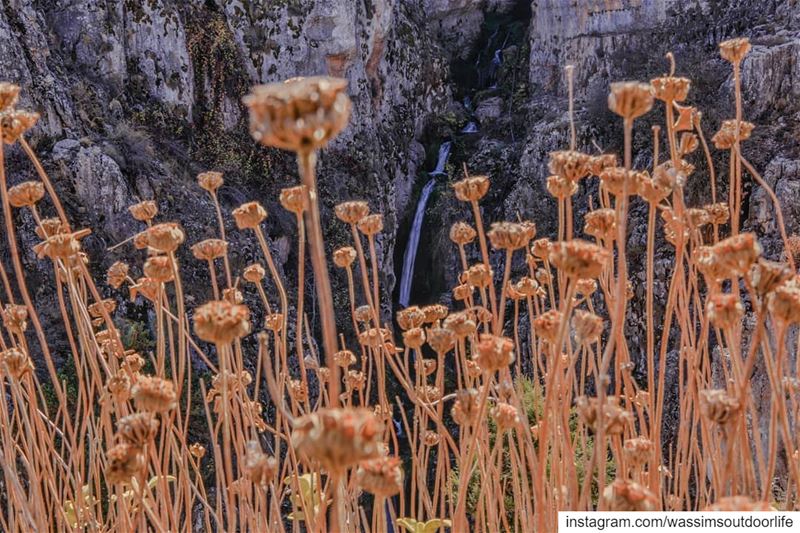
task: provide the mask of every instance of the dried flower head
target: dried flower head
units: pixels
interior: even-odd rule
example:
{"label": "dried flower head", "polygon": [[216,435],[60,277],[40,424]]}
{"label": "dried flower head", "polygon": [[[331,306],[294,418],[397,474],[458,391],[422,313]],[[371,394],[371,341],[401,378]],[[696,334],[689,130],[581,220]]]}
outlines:
{"label": "dried flower head", "polygon": [[2,132],[2,137],[4,142],[9,145],[14,144],[17,140],[34,126],[40,117],[38,113],[21,110],[11,109],[0,114],[0,129]]}
{"label": "dried flower head", "polygon": [[424,312],[417,306],[410,306],[398,311],[396,315],[397,322],[401,329],[406,330],[424,325],[426,317]]}
{"label": "dried flower head", "polygon": [[264,145],[302,153],[314,151],[323,147],[343,130],[348,122],[352,106],[351,102],[345,91],[347,84],[346,80],[330,77],[293,78],[282,83],[275,83],[254,87],[251,93],[244,97],[243,101],[250,111],[250,132],[256,140]]}
{"label": "dried flower head", "polygon": [[470,202],[476,202],[486,195],[490,184],[488,176],[472,176],[459,181],[453,184],[456,197],[459,201]]}
{"label": "dried flower head", "polygon": [[729,221],[730,215],[729,207],[727,202],[718,202],[720,203],[709,204],[703,207],[708,214],[710,222],[715,225],[721,225],[725,224]]}
{"label": "dried flower head", "polygon": [[639,189],[639,184],[645,175],[641,173],[627,170],[623,167],[610,167],[605,169],[600,173],[601,185],[605,190],[618,197],[625,195],[631,196],[637,193]]}
{"label": "dried flower head", "polygon": [[572,325],[575,337],[578,343],[593,342],[599,339],[603,331],[603,319],[599,316],[591,312],[580,309],[575,309],[572,319]]}
{"label": "dried flower head", "polygon": [[581,152],[570,150],[564,150],[560,151],[555,151],[550,153],[548,166],[549,172],[559,177],[568,182],[576,182],[589,175],[591,156]]}
{"label": "dried flower head", "polygon": [[480,367],[485,372],[491,373],[506,368],[513,363],[515,358],[514,349],[514,343],[510,338],[486,334],[481,334],[478,342],[473,352],[473,359]]}
{"label": "dried flower head", "polygon": [[150,256],[146,261],[143,268],[143,271],[146,277],[160,283],[167,283],[174,280],[174,264],[171,258],[165,255],[160,255],[156,256]]}
{"label": "dried flower head", "polygon": [[123,442],[116,445],[109,449],[106,454],[106,461],[107,461],[105,474],[106,482],[110,484],[128,483],[133,478],[139,474],[145,466],[145,462],[144,457],[139,448]]}
{"label": "dried flower head", "polygon": [[522,296],[527,297],[532,297],[536,295],[538,290],[539,286],[538,282],[534,279],[528,276],[524,276],[515,284],[515,288]]}
{"label": "dried flower head", "polygon": [[147,238],[148,246],[158,251],[165,253],[174,252],[182,244],[185,239],[185,235],[183,231],[177,223],[162,223],[153,226],[147,230]]}
{"label": "dried flower head", "polygon": [[510,404],[502,402],[498,402],[490,411],[490,415],[497,425],[500,432],[517,428],[521,426],[521,421],[517,408]]}
{"label": "dried flower head", "polygon": [[361,462],[356,471],[356,481],[360,487],[368,492],[380,497],[387,498],[393,496],[401,491],[403,487],[403,472],[401,466],[401,461],[399,457],[380,457],[378,458]]}
{"label": "dried flower head", "polygon": [[[735,145],[737,138],[737,123],[735,119],[724,120],[717,133],[715,133],[711,140],[718,149],[730,149]],[[743,141],[749,139],[755,126],[751,123],[746,121],[739,122],[738,140]]]}
{"label": "dried flower head", "polygon": [[42,219],[40,223],[35,230],[36,235],[41,239],[46,239],[50,236],[60,233],[66,233],[67,229],[63,224],[60,218],[56,217]]}
{"label": "dried flower head", "polygon": [[267,217],[267,213],[263,206],[257,202],[249,202],[241,205],[232,211],[233,216],[237,226],[240,229],[254,229],[258,227],[263,220]]}
{"label": "dried flower head", "polygon": [[597,282],[593,279],[579,279],[575,284],[576,293],[584,297],[587,297],[591,295],[596,291],[598,287]]}
{"label": "dried flower head", "polygon": [[224,240],[213,238],[206,239],[195,244],[190,248],[195,258],[199,260],[210,261],[224,257],[227,253],[228,243]]}
{"label": "dried flower head", "polygon": [[206,303],[195,310],[194,319],[195,332],[203,341],[219,344],[228,344],[250,333],[249,310],[246,306],[233,304],[223,299]]}
{"label": "dried flower head", "polygon": [[313,460],[319,461],[323,468],[332,472],[340,472],[362,461],[379,457],[381,453],[381,437],[383,433],[383,425],[375,416],[371,410],[364,408],[323,408],[311,413],[300,417],[294,421],[294,429],[291,435],[291,442],[297,451]]}
{"label": "dried flower head", "polygon": [[529,228],[520,223],[508,222],[493,223],[487,235],[493,247],[497,249],[511,251],[526,247],[530,239],[530,232]]}
{"label": "dried flower head", "polygon": [[7,192],[9,203],[14,207],[19,208],[32,206],[39,202],[44,197],[45,191],[43,183],[38,181],[27,181],[9,188]]}
{"label": "dried flower head", "polygon": [[767,260],[763,258],[759,258],[757,262],[753,265],[748,274],[748,278],[755,293],[762,298],[782,284],[790,279],[794,274],[787,264]]}
{"label": "dried flower head", "polygon": [[372,310],[370,306],[366,305],[362,305],[355,309],[355,317],[358,322],[363,323],[368,323],[372,318]]}
{"label": "dried flower head", "polygon": [[0,113],[12,110],[17,102],[20,89],[19,85],[7,82],[0,82]]}
{"label": "dried flower head", "polygon": [[433,304],[421,308],[425,318],[423,323],[432,324],[438,321],[442,320],[448,316],[448,309],[446,306],[439,304]]}
{"label": "dried flower head", "polygon": [[333,252],[333,260],[335,265],[341,268],[349,268],[353,263],[357,257],[357,253],[355,249],[349,246],[339,248]]}
{"label": "dried flower head", "polygon": [[189,451],[191,455],[197,459],[201,459],[205,456],[206,452],[206,448],[198,443],[194,443],[189,446]]}
{"label": "dried flower head", "polygon": [[611,84],[608,100],[608,105],[610,110],[626,119],[631,120],[643,115],[650,111],[653,105],[653,89],[651,85],[637,82],[620,82]]}
{"label": "dried flower head", "polygon": [[768,308],[774,320],[778,321],[786,325],[800,323],[800,280],[796,275],[795,277],[777,287],[767,296]]}
{"label": "dried flower head", "polygon": [[644,465],[649,459],[651,455],[653,447],[653,444],[651,440],[643,436],[637,437],[625,440],[623,447],[623,452],[627,460],[632,466],[637,467]]}
{"label": "dried flower head", "polygon": [[136,280],[136,282],[129,287],[130,299],[135,302],[137,296],[140,294],[152,302],[156,303],[160,288],[160,282],[151,278],[143,277]]}
{"label": "dried flower head", "polygon": [[451,412],[454,421],[459,425],[472,424],[476,422],[480,410],[479,399],[479,392],[475,389],[471,388],[460,390],[456,393],[456,400],[453,405]]}
{"label": "dried flower head", "polygon": [[454,348],[456,339],[455,333],[449,329],[441,327],[434,327],[429,329],[428,328],[426,335],[428,344],[437,354],[442,355]]}
{"label": "dried flower head", "polygon": [[733,38],[735,39],[726,40],[719,44],[720,54],[722,58],[734,64],[737,64],[741,62],[750,50],[751,46],[748,38]]}
{"label": "dried flower head", "polygon": [[107,269],[106,277],[108,284],[113,288],[118,289],[127,280],[129,268],[127,264],[121,261],[116,261]]}
{"label": "dried flower head", "polygon": [[87,310],[92,318],[99,318],[103,317],[104,313],[109,314],[113,313],[116,309],[117,305],[116,301],[112,299],[105,299],[88,306]]}
{"label": "dried flower head", "polygon": [[406,347],[417,350],[421,348],[426,341],[426,337],[424,329],[420,327],[415,327],[403,332],[403,340]]}
{"label": "dried flower head", "polygon": [[10,331],[18,335],[22,335],[26,331],[27,327],[28,313],[27,309],[24,305],[10,304],[6,304],[2,311],[2,318],[4,326]]}
{"label": "dried flower head", "polygon": [[247,478],[255,484],[263,486],[269,484],[275,477],[278,472],[278,462],[274,457],[270,457],[261,450],[261,446],[258,441],[250,440],[245,446],[244,460],[242,463],[242,471]]}
{"label": "dried flower head", "polygon": [[213,195],[224,183],[222,172],[209,171],[198,174],[197,181],[200,187]]}
{"label": "dried flower head", "polygon": [[383,230],[383,215],[379,214],[372,214],[364,217],[356,224],[358,228],[364,235],[371,236],[375,235]]}
{"label": "dried flower head", "polygon": [[563,319],[563,315],[559,310],[552,309],[541,314],[534,319],[533,324],[534,330],[538,336],[551,343],[556,343],[559,328]]}
{"label": "dried flower head", "polygon": [[615,154],[603,154],[591,157],[588,164],[590,175],[599,176],[604,169],[617,166],[617,158]]}
{"label": "dried flower head", "polygon": [[741,233],[720,241],[712,247],[720,267],[722,268],[728,278],[732,278],[745,276],[761,254],[761,248],[754,233]]}
{"label": "dried flower head", "polygon": [[549,257],[551,263],[569,277],[586,279],[599,277],[610,258],[610,252],[594,244],[576,239],[568,241],[560,241],[552,244]]}
{"label": "dried flower head", "polygon": [[711,421],[721,425],[725,425],[734,419],[740,410],[740,403],[737,398],[728,394],[727,391],[719,389],[707,389],[700,391],[700,411],[703,416]]}
{"label": "dried flower head", "polygon": [[347,224],[356,225],[361,220],[369,214],[369,207],[366,201],[348,201],[336,205],[334,210],[336,217]]}
{"label": "dried flower head", "polygon": [[493,277],[493,271],[483,263],[478,263],[470,267],[465,271],[464,271],[462,279],[472,286],[482,288],[488,287],[492,283]]}
{"label": "dried flower head", "polygon": [[266,274],[265,270],[261,264],[257,263],[254,263],[247,266],[244,270],[242,275],[245,280],[251,283],[257,284],[264,278]]}
{"label": "dried flower head", "polygon": [[121,418],[117,424],[117,436],[120,441],[135,447],[140,448],[154,440],[159,428],[159,421],[149,412],[140,412],[131,414]]}
{"label": "dried flower head", "polygon": [[609,511],[625,512],[638,511],[652,511],[656,509],[658,504],[658,498],[647,488],[633,481],[621,479],[617,479],[603,490],[603,501],[605,505],[605,509]]}
{"label": "dried flower head", "polygon": [[456,222],[451,227],[449,234],[451,241],[458,245],[465,245],[471,243],[476,238],[477,234],[474,228],[465,222]]}
{"label": "dried flower head", "polygon": [[131,382],[127,372],[120,370],[117,373],[109,378],[106,384],[106,389],[112,397],[120,401],[127,401],[130,397]]}
{"label": "dried flower head", "polygon": [[156,202],[151,200],[146,200],[130,206],[128,209],[134,219],[141,222],[147,222],[152,220],[158,213],[158,208]]}
{"label": "dried flower head", "polygon": [[34,246],[34,251],[39,258],[48,257],[54,260],[60,259],[67,262],[71,262],[80,257],[81,251],[80,240],[89,234],[90,230],[86,229],[71,233],[60,233],[49,236],[48,238]]}
{"label": "dried flower head", "polygon": [[595,433],[599,431],[597,423],[601,416],[600,410],[602,413],[602,419],[604,422],[606,435],[621,435],[624,431],[633,421],[631,413],[619,405],[618,397],[606,397],[605,405],[603,409],[599,409],[600,402],[598,398],[592,397],[581,396],[576,399],[576,409],[581,419],[588,428],[592,429]]}
{"label": "dried flower head", "polygon": [[655,98],[668,103],[669,106],[673,102],[682,102],[687,98],[691,83],[689,79],[681,77],[669,76],[665,76],[651,80],[651,85],[653,88],[653,94]]}
{"label": "dried flower head", "polygon": [[474,314],[466,311],[451,313],[443,322],[443,327],[451,330],[459,338],[464,338],[473,334],[477,330],[477,326]]}
{"label": "dried flower head", "polygon": [[335,364],[343,368],[347,368],[357,362],[356,358],[353,352],[349,350],[341,350],[334,353],[333,358]]}
{"label": "dried flower head", "polygon": [[33,364],[26,352],[20,349],[12,347],[0,352],[0,368],[5,367],[6,373],[14,379],[19,380],[34,369]]}
{"label": "dried flower head", "polygon": [[279,200],[283,208],[299,216],[306,210],[308,209],[308,191],[306,186],[302,185],[282,189],[280,195]]}
{"label": "dried flower head", "polygon": [[173,382],[154,376],[139,376],[132,388],[131,392],[138,409],[143,411],[158,412],[164,412],[177,406],[177,398],[175,388]]}
{"label": "dried flower head", "polygon": [[769,502],[761,500],[755,501],[748,496],[732,496],[722,497],[714,503],[705,508],[706,511],[741,512],[757,512],[774,511],[775,509],[771,506]]}
{"label": "dried flower head", "polygon": [[617,231],[616,220],[616,214],[615,209],[607,208],[590,211],[586,214],[584,218],[585,223],[584,228],[584,232],[598,239],[609,240],[614,240]]}
{"label": "dried flower head", "polygon": [[555,198],[562,200],[574,195],[578,190],[578,186],[576,182],[568,180],[558,175],[552,175],[547,178],[546,183],[546,187],[549,193]]}
{"label": "dried flower head", "polygon": [[709,296],[706,305],[706,311],[708,314],[708,318],[716,327],[724,329],[734,328],[742,318],[744,312],[744,308],[736,295],[732,294],[717,293]]}

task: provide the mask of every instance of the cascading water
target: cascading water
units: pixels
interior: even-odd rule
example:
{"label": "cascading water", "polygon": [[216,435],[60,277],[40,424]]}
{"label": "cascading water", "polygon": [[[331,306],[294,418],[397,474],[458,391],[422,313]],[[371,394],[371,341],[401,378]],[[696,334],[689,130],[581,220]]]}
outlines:
{"label": "cascading water", "polygon": [[462,128],[461,133],[466,134],[470,134],[477,133],[478,131],[478,127],[476,122],[474,121],[470,121],[467,125]]}
{"label": "cascading water", "polygon": [[436,184],[436,176],[445,175],[445,167],[450,154],[451,142],[447,141],[440,146],[438,159],[436,167],[430,174],[431,178],[422,189],[413,221],[407,245],[404,253],[403,268],[401,277],[399,301],[400,305],[406,308],[409,304],[414,268],[427,202]]}

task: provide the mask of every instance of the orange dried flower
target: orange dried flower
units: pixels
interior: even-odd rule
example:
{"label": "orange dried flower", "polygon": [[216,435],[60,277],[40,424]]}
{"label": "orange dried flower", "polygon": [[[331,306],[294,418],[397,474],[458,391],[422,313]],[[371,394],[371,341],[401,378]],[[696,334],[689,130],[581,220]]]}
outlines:
{"label": "orange dried flower", "polygon": [[106,278],[109,285],[113,288],[118,289],[127,279],[129,268],[127,264],[121,261],[117,261],[111,265],[107,271]]}
{"label": "orange dried flower", "polygon": [[280,194],[279,201],[284,209],[297,215],[301,215],[308,207],[308,193],[307,188],[303,185],[296,186],[282,189]]}
{"label": "orange dried flower", "polygon": [[0,114],[0,130],[2,130],[2,137],[4,142],[9,145],[14,144],[17,140],[34,126],[40,117],[38,113],[21,110],[11,109]]}
{"label": "orange dried flower", "polygon": [[167,411],[177,406],[177,398],[174,384],[170,381],[153,376],[140,376],[136,381],[131,390],[132,395],[136,404],[137,408],[143,411],[158,412],[162,412]]}
{"label": "orange dried flower", "polygon": [[222,172],[209,171],[198,174],[197,181],[200,187],[213,195],[224,183]]}
{"label": "orange dried flower", "polygon": [[121,441],[137,448],[141,448],[153,440],[158,432],[159,422],[150,412],[141,412],[128,415],[119,420],[117,426],[117,436]]}
{"label": "orange dried flower", "polygon": [[471,243],[476,238],[477,234],[474,228],[465,222],[456,222],[451,227],[449,234],[451,241],[458,245],[465,245]]}
{"label": "orange dried flower", "polygon": [[120,443],[107,450],[106,457],[107,462],[105,474],[106,482],[112,484],[128,483],[133,478],[139,474],[145,466],[145,461],[140,449],[127,443]]}
{"label": "orange dried flower", "polygon": [[263,206],[257,202],[248,202],[231,211],[237,226],[240,229],[254,229],[258,227],[263,220],[267,217],[267,213]]}
{"label": "orange dried flower", "polygon": [[224,300],[219,300],[206,303],[195,310],[194,319],[195,332],[203,341],[219,344],[228,344],[250,333],[249,310],[246,306],[234,304]]}
{"label": "orange dried flower", "polygon": [[249,265],[244,269],[243,274],[243,278],[247,281],[251,283],[257,284],[264,278],[266,274],[265,270],[261,264],[257,263],[254,263]]}
{"label": "orange dried flower", "polygon": [[401,466],[401,460],[397,457],[380,457],[378,458],[361,462],[356,471],[356,481],[361,488],[379,497],[388,498],[400,492],[403,487],[403,472]]}
{"label": "orange dried flower", "polygon": [[146,277],[160,283],[166,283],[174,280],[174,273],[173,262],[169,256],[150,256],[146,261],[143,268],[144,273]]}
{"label": "orange dried flower", "polygon": [[728,394],[725,390],[715,389],[700,390],[700,411],[703,416],[711,421],[721,425],[724,425],[733,420],[740,410],[740,404],[737,398]]}
{"label": "orange dried flower", "polygon": [[514,342],[510,339],[506,337],[502,337],[489,334],[481,334],[478,342],[473,354],[473,359],[484,372],[490,373],[504,369],[513,363],[515,358],[514,349]]}
{"label": "orange dried flower", "polygon": [[362,461],[379,457],[381,453],[381,439],[384,427],[371,410],[364,408],[323,408],[311,413],[300,417],[294,421],[294,428],[291,435],[291,442],[297,451],[313,460],[319,461],[323,468],[332,472],[341,472]]}
{"label": "orange dried flower", "polygon": [[406,330],[418,327],[425,323],[426,317],[425,313],[417,306],[410,306],[397,312],[396,316],[398,324],[402,330]]}
{"label": "orange dried flower", "polygon": [[177,223],[162,223],[153,226],[147,230],[147,240],[148,246],[158,251],[165,253],[174,252],[183,242],[185,238],[185,234]]}
{"label": "orange dried flower", "polygon": [[156,203],[151,200],[146,200],[130,206],[129,211],[135,220],[142,222],[147,222],[153,219],[158,214],[158,208]]}
{"label": "orange dried flower", "polygon": [[265,145],[297,152],[311,152],[323,147],[343,130],[348,122],[352,107],[351,102],[345,91],[347,87],[347,80],[324,76],[303,78],[294,78],[278,83],[256,86],[243,100],[250,113],[250,130],[255,140]]}
{"label": "orange dried flower", "polygon": [[481,199],[488,191],[490,183],[488,176],[473,176],[464,179],[453,184],[454,191],[457,199],[466,202],[475,202]]}
{"label": "orange dried flower", "polygon": [[212,260],[224,257],[227,252],[228,244],[226,241],[214,238],[206,239],[195,244],[191,248],[192,252],[195,258],[199,260],[212,261]]}
{"label": "orange dried flower", "polygon": [[748,38],[733,38],[735,39],[726,40],[719,44],[720,54],[723,59],[735,64],[741,62],[750,50],[751,46]]}
{"label": "orange dried flower", "polygon": [[577,239],[552,243],[549,255],[550,262],[569,277],[586,279],[599,277],[610,258],[610,252],[594,244]]}
{"label": "orange dried flower", "polygon": [[383,230],[383,215],[379,214],[371,214],[362,218],[357,224],[358,229],[365,235],[370,236],[377,234]]}
{"label": "orange dried flower", "polygon": [[347,268],[351,266],[357,257],[357,253],[355,249],[349,246],[345,246],[338,249],[334,251],[333,256],[333,260],[335,265],[341,268]]}
{"label": "orange dried flower", "polygon": [[39,202],[44,197],[45,191],[43,183],[38,181],[27,181],[9,188],[7,192],[9,203],[14,207],[19,208],[32,206]]}
{"label": "orange dried flower", "polygon": [[569,150],[555,151],[550,153],[548,167],[550,172],[558,176],[568,182],[576,182],[589,175],[591,156],[581,152]]}
{"label": "orange dried flower", "polygon": [[530,239],[530,229],[520,223],[506,222],[493,223],[487,235],[493,247],[497,249],[513,251],[527,246]]}
{"label": "orange dried flower", "polygon": [[369,207],[366,201],[348,201],[336,205],[334,210],[336,217],[347,224],[354,225],[369,214]]}
{"label": "orange dried flower", "polygon": [[635,82],[620,82],[611,84],[608,100],[608,105],[610,110],[626,119],[634,119],[639,117],[650,111],[653,105],[653,90],[652,85]]}
{"label": "orange dried flower", "polygon": [[652,511],[656,509],[658,504],[658,498],[647,488],[635,482],[629,480],[617,479],[603,490],[603,500],[605,504],[605,508],[610,511],[624,512],[639,511]]}
{"label": "orange dried flower", "polygon": [[706,306],[708,317],[712,324],[720,328],[726,329],[735,327],[741,319],[744,312],[744,308],[737,296],[732,294],[716,293],[709,296]]}

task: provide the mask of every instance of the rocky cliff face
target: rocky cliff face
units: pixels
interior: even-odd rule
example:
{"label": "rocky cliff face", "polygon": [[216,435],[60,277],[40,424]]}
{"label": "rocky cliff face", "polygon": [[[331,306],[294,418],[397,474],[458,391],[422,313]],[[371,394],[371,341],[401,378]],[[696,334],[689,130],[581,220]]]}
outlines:
{"label": "rocky cliff face", "polygon": [[[668,70],[663,54],[674,51],[679,74],[693,78],[691,100],[702,108],[708,137],[731,112],[732,86],[728,66],[717,56],[716,42],[744,34],[755,44],[743,67],[746,118],[758,126],[746,153],[783,198],[789,232],[800,232],[800,168],[800,66],[800,8],[795,0],[315,0],[72,0],[68,1],[0,0],[0,77],[23,84],[24,104],[43,113],[32,138],[78,226],[91,226],[95,232],[85,242],[99,273],[115,259],[133,255],[129,248],[105,251],[139,229],[125,211],[136,199],[156,198],[165,220],[181,219],[191,243],[215,233],[207,223],[211,205],[192,181],[198,170],[215,169],[227,173],[221,197],[226,210],[252,198],[262,201],[271,213],[270,238],[288,277],[294,276],[293,220],[275,203],[279,189],[296,182],[294,163],[289,155],[255,146],[247,133],[241,98],[252,84],[324,72],[348,79],[354,104],[352,126],[322,155],[320,183],[327,208],[344,199],[365,198],[386,216],[386,230],[379,241],[384,291],[392,292],[417,195],[442,141],[454,140],[449,179],[457,177],[462,163],[493,178],[493,188],[483,207],[486,221],[520,217],[535,219],[543,236],[553,233],[555,204],[545,192],[547,153],[567,146],[566,100],[562,66],[576,64],[578,146],[588,151],[620,149],[621,125],[606,109],[607,83],[617,79],[649,79]],[[429,205],[417,270],[434,273],[417,282],[413,300],[447,300],[458,265],[446,233],[451,222],[469,216],[440,183]],[[747,182],[747,224],[761,233],[769,256],[779,253],[772,207],[763,191]],[[231,230],[234,267],[242,267],[258,254],[247,236]],[[645,235],[638,225],[645,206],[633,205],[631,264],[641,264]],[[700,160],[688,193],[695,205],[709,201],[707,170]],[[649,124],[642,124],[635,134],[637,167],[650,167]],[[201,302],[206,273],[188,256],[182,262]],[[14,149],[9,160],[12,183],[28,178],[32,170]],[[634,305],[628,326],[633,339],[642,333],[641,307]],[[328,227],[331,247],[347,238],[343,227]],[[25,258],[34,276],[47,277],[31,254]],[[585,212],[591,187],[579,192],[578,214]],[[657,270],[670,267],[667,253],[657,259]],[[477,133],[461,133],[471,121]],[[126,312],[141,320],[132,304]]]}

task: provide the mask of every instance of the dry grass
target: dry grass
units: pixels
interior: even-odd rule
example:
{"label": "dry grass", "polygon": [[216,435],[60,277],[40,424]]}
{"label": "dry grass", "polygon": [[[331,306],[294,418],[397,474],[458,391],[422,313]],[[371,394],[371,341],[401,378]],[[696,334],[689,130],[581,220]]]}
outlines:
{"label": "dry grass", "polygon": [[[352,324],[359,345],[347,347],[336,326],[315,181],[316,154],[347,125],[351,106],[341,79],[313,78],[256,88],[246,100],[256,140],[297,153],[302,184],[282,191],[280,202],[298,221],[298,271],[294,339],[288,338],[289,300],[262,229],[267,211],[253,201],[232,212],[237,228],[258,240],[265,262],[231,273],[223,215],[216,194],[224,179],[220,173],[202,173],[197,181],[214,202],[220,237],[192,244],[193,257],[209,265],[214,300],[196,308],[189,323],[176,251],[187,244],[180,224],[160,221],[155,202],[145,201],[130,208],[143,228],[130,242],[148,253],[139,278],[122,262],[112,266],[104,283],[150,301],[155,315],[153,351],[141,354],[126,348],[112,319],[116,301],[102,298],[79,244],[88,231],[71,227],[47,175],[23,137],[38,117],[15,109],[17,86],[0,84],[0,144],[20,143],[41,178],[9,188],[0,149],[0,189],[12,272],[0,271],[4,288],[0,364],[0,528],[4,531],[387,531],[387,518],[408,531],[554,531],[557,510],[658,510],[798,508],[798,348],[787,340],[800,318],[800,279],[796,271],[797,238],[786,235],[778,200],[739,151],[753,127],[742,119],[739,66],[750,44],[736,39],[720,45],[735,74],[736,114],[711,139],[717,149],[729,151],[728,201],[719,200],[715,174],[709,176],[710,206],[685,206],[683,188],[696,156],[712,161],[697,111],[685,103],[691,82],[671,74],[648,83],[612,84],[608,104],[621,121],[625,149],[620,167],[614,155],[579,153],[573,125],[570,149],[551,154],[548,190],[558,199],[558,238],[537,240],[533,222],[495,222],[486,232],[478,205],[490,186],[489,177],[467,175],[452,186],[473,220],[454,225],[450,237],[459,250],[463,272],[453,292],[457,310],[438,305],[405,308],[396,315],[403,343],[382,319],[375,239],[384,223],[363,201],[337,205],[335,216],[352,230],[352,245],[334,251],[333,262],[347,278]],[[30,296],[20,258],[12,208],[29,210],[37,224],[37,255],[51,264],[76,381],[70,388],[60,379]],[[646,271],[646,384],[634,381],[624,326],[630,289],[626,245],[629,204],[638,195],[649,205]],[[745,171],[772,195],[785,248],[786,264],[763,260],[755,235],[740,232],[742,185]],[[663,319],[657,328],[653,307],[655,231],[659,215],[675,257]],[[656,157],[651,171],[631,168],[631,130],[655,104],[666,106],[666,125],[653,127]],[[303,306],[305,251],[310,254],[322,325],[323,358],[314,351]],[[575,238],[572,198],[580,180],[600,180],[595,209],[582,220],[589,242]],[[246,353],[241,340],[254,331],[240,291],[256,291],[267,316],[256,353]],[[666,449],[662,436],[666,389],[680,398],[680,425],[676,440]],[[750,377],[763,364],[772,394],[768,405],[754,401]],[[214,374],[194,391],[191,351],[197,354]],[[190,415],[200,411],[207,425],[202,441],[188,441]],[[677,381],[665,382],[667,352],[679,352]],[[511,280],[512,258],[524,254],[530,272]],[[504,254],[503,272],[493,272],[488,247]],[[42,352],[43,371],[34,373],[31,352]],[[477,247],[481,261],[468,265],[467,247]],[[268,294],[262,281],[269,274],[278,294]],[[45,386],[53,391],[56,402],[46,402]],[[788,473],[777,477],[779,457]],[[745,327],[745,306],[755,318]]]}

